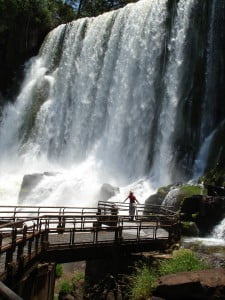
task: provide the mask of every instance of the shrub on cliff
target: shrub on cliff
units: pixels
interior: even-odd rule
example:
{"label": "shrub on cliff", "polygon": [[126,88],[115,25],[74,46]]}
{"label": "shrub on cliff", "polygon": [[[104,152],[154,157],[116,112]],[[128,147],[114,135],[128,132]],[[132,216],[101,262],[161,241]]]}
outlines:
{"label": "shrub on cliff", "polygon": [[58,278],[62,277],[63,273],[63,268],[62,264],[57,264],[56,267],[56,278]]}
{"label": "shrub on cliff", "polygon": [[182,250],[174,251],[173,256],[171,259],[162,261],[160,263],[159,269],[159,273],[161,276],[180,272],[194,271],[199,270],[207,269],[209,267],[199,259],[191,250],[187,249],[180,249]]}
{"label": "shrub on cliff", "polygon": [[184,272],[200,270],[206,269],[209,267],[205,263],[200,260],[191,250],[187,249],[181,249],[173,252],[173,258],[159,261],[157,267],[151,267],[144,265],[140,267],[136,267],[135,271],[133,275],[129,276],[130,288],[130,298],[133,300],[142,300],[147,299],[150,297],[156,286],[156,282],[158,277],[165,275],[172,274],[180,272]]}
{"label": "shrub on cliff", "polygon": [[156,275],[150,270],[148,266],[145,265],[141,267],[137,267],[134,274],[129,277],[130,285],[131,283],[131,288],[130,295],[131,299],[136,300],[148,299],[152,292],[156,286]]}

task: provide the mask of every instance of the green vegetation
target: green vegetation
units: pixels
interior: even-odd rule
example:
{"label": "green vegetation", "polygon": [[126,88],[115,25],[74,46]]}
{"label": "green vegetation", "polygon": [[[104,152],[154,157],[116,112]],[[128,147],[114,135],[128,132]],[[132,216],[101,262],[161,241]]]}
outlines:
{"label": "green vegetation", "polygon": [[225,186],[225,169],[224,165],[217,164],[217,166],[206,173],[206,175],[200,178],[199,181],[201,181],[206,185],[221,186]]}
{"label": "green vegetation", "polygon": [[136,2],[136,0],[63,0],[0,0],[0,83],[0,107],[8,99],[13,99],[14,95],[18,93],[21,81],[23,78],[24,63],[31,57],[37,54],[42,42],[49,31],[62,23],[66,23],[81,17],[89,17],[96,16],[103,13],[123,6],[130,2]]}
{"label": "green vegetation", "polygon": [[181,194],[185,194],[186,197],[189,197],[193,195],[206,195],[206,191],[203,187],[199,186],[189,185],[185,185],[187,186],[182,186],[180,190]]}
{"label": "green vegetation", "polygon": [[60,24],[70,21],[76,18],[76,14],[72,7],[64,3],[60,0],[0,0],[0,62],[1,66],[0,73],[0,90],[4,96],[11,97],[18,92],[18,90],[20,83],[18,79],[22,79],[23,65],[26,60],[32,56],[36,55],[44,38],[49,31]]}
{"label": "green vegetation", "polygon": [[82,279],[83,281],[85,276],[83,272],[76,272],[74,275],[74,276],[72,280],[74,284],[75,284],[80,281],[81,281]]}
{"label": "green vegetation", "polygon": [[135,271],[135,274],[130,276],[129,279],[131,288],[130,295],[131,299],[135,300],[148,299],[152,292],[156,286],[156,275],[145,265],[141,267],[137,267]]}
{"label": "green vegetation", "polygon": [[164,198],[173,186],[174,185],[167,185],[169,186],[164,186],[159,188],[157,191],[158,196],[162,198]]}
{"label": "green vegetation", "polygon": [[58,278],[62,277],[63,273],[63,268],[62,264],[57,264],[56,267],[56,278]]}
{"label": "green vegetation", "polygon": [[182,187],[181,185],[177,198],[177,202],[179,206],[178,209],[179,211],[179,207],[181,207],[186,197],[187,198],[188,198],[194,195],[207,195],[207,189],[204,188],[204,187],[197,185],[183,185]]}
{"label": "green vegetation", "polygon": [[58,279],[56,282],[55,293],[59,295],[64,295],[69,294],[80,299],[79,297],[84,294],[84,280],[85,276],[84,272],[78,271],[76,271],[72,273],[63,272],[63,265],[59,264],[56,267],[56,278]]}
{"label": "green vegetation", "polygon": [[183,221],[181,222],[182,230],[182,234],[185,236],[199,236],[199,230],[195,222],[189,221]]}
{"label": "green vegetation", "polygon": [[159,273],[161,276],[180,272],[193,271],[206,269],[209,267],[199,259],[191,250],[187,249],[184,249],[180,250],[174,251],[172,259],[163,261],[160,262]]}
{"label": "green vegetation", "polygon": [[159,261],[157,267],[150,268],[149,266],[145,265],[141,267],[136,267],[135,271],[133,275],[129,276],[130,288],[130,298],[133,300],[142,300],[147,299],[150,297],[156,286],[156,281],[158,277],[165,275],[172,274],[180,272],[201,270],[209,268],[209,266],[202,262],[191,250],[187,249],[181,249],[173,252],[173,256],[171,259]]}
{"label": "green vegetation", "polygon": [[67,0],[66,3],[76,8],[78,18],[79,17],[85,17],[96,16],[105,12],[116,9],[122,7],[131,2],[136,2],[139,0]]}
{"label": "green vegetation", "polygon": [[61,282],[60,291],[60,293],[65,294],[71,294],[73,290],[73,289],[72,285],[69,281],[65,280]]}
{"label": "green vegetation", "polygon": [[84,291],[84,284],[85,276],[84,272],[77,272],[74,275],[73,279],[72,277],[72,283],[73,291],[75,292],[80,289],[82,290],[80,291]]}
{"label": "green vegetation", "polygon": [[16,25],[25,25],[27,28],[27,30],[35,25],[43,26],[47,28],[57,26],[58,24],[72,20],[76,16],[72,8],[60,0],[0,0],[0,13],[1,19],[0,30],[0,34],[8,32]]}

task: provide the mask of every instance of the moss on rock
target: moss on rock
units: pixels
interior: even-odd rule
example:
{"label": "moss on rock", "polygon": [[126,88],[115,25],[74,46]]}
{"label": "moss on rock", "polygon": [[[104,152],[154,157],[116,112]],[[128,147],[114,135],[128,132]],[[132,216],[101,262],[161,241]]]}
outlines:
{"label": "moss on rock", "polygon": [[189,222],[185,221],[187,222],[181,222],[181,225],[182,235],[187,236],[199,236],[200,231],[199,231],[198,227],[195,222]]}

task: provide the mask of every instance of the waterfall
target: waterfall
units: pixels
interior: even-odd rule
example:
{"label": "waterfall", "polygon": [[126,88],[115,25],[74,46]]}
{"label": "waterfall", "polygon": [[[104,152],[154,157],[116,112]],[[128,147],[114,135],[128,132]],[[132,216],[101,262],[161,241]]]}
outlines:
{"label": "waterfall", "polygon": [[218,35],[217,33],[220,29],[218,25],[218,20],[220,15],[223,11],[224,5],[223,1],[219,0],[213,0],[212,3],[211,15],[210,20],[211,20],[210,25],[208,36],[207,47],[207,59],[206,66],[205,87],[204,100],[202,103],[202,112],[201,116],[202,116],[200,132],[200,137],[202,141],[207,137],[214,128],[216,123],[220,121],[216,113],[218,104],[216,100],[217,94],[217,80],[219,80],[218,75],[218,61],[214,58],[218,55],[217,50],[219,47]]}
{"label": "waterfall", "polygon": [[[58,27],[49,33],[44,42],[37,57],[32,58],[27,64],[25,79],[15,103],[7,105],[3,112],[0,129],[1,172],[0,182],[6,181],[6,174],[21,174],[16,180],[17,191],[23,175],[27,173],[51,171],[55,172],[55,176],[45,176],[29,198],[31,202],[38,203],[41,196],[52,203],[59,203],[63,197],[66,203],[72,203],[75,194],[81,199],[94,198],[103,183],[107,182],[120,186],[137,189],[144,198],[150,190],[143,184],[146,193],[140,190],[140,179],[158,186],[171,182],[170,170],[172,166],[173,146],[173,138],[176,134],[176,116],[180,113],[178,108],[182,98],[181,94],[182,78],[186,75],[184,67],[186,44],[188,38],[191,16],[198,1],[190,0],[180,0],[178,4],[174,3],[173,16],[171,16],[171,3],[167,0],[142,0],[118,10],[103,14],[95,18],[84,18]],[[11,177],[13,183],[15,186],[15,177]]]}
{"label": "waterfall", "polygon": [[180,88],[182,84],[181,78],[184,76],[184,70],[183,66],[184,62],[184,51],[190,19],[190,15],[193,8],[194,0],[180,0],[178,4],[177,11],[174,21],[170,41],[168,45],[169,53],[169,59],[164,77],[164,82],[165,88],[163,93],[162,108],[159,120],[159,131],[156,136],[155,147],[155,155],[153,169],[153,179],[159,184],[171,183],[170,165],[173,154],[172,144],[171,142],[173,133],[176,131],[175,122],[179,101],[182,101],[180,92]]}
{"label": "waterfall", "polygon": [[194,173],[193,177],[196,178],[200,177],[203,173],[206,167],[210,149],[210,146],[215,135],[217,131],[217,129],[215,129],[209,136],[205,138],[204,142],[203,142],[199,152],[195,161],[193,175]]}
{"label": "waterfall", "polygon": [[[193,177],[196,178],[200,177],[204,172],[205,171],[211,150],[211,146],[218,143],[217,140],[221,138],[220,136],[222,135],[223,129],[225,125],[225,120],[223,120],[204,140],[197,155],[193,169]],[[214,157],[215,161],[219,161],[220,157],[221,157],[222,147],[221,148],[217,149],[217,153],[214,153]],[[219,137],[216,136],[218,135]]]}
{"label": "waterfall", "polygon": [[[129,5],[124,9],[95,18],[78,20],[67,25],[62,25],[49,34],[39,54],[28,71],[22,90],[16,102],[16,107],[11,108],[13,112],[7,111],[7,118],[3,121],[2,132],[7,131],[7,140],[1,139],[0,148],[3,152],[9,148],[26,160],[38,157],[66,164],[84,160],[92,152],[104,162],[111,170],[115,169],[116,174],[125,174],[126,178],[137,178],[143,175],[148,153],[148,135],[154,113],[156,100],[154,94],[154,89],[156,70],[160,68],[160,56],[163,49],[165,32],[165,25],[167,14],[166,0],[156,1],[143,1],[134,5]],[[16,122],[18,127],[12,128],[6,123]],[[13,143],[14,147],[10,147],[9,143]]]}
{"label": "waterfall", "polygon": [[178,195],[179,195],[180,189],[181,188],[175,188],[171,190],[170,190],[166,196],[165,197],[162,203],[163,207],[164,206],[170,207],[171,210],[171,207],[175,207]]}
{"label": "waterfall", "polygon": [[215,238],[220,239],[224,239],[225,237],[225,219],[223,219],[220,224],[217,225],[214,229],[212,233],[212,237]]}
{"label": "waterfall", "polygon": [[196,178],[202,175],[206,169],[209,156],[212,150],[215,152],[214,157],[215,161],[219,161],[222,148],[220,144],[216,151],[211,146],[213,145],[215,136],[221,129],[224,124],[224,119],[223,110],[219,101],[220,93],[218,85],[218,82],[222,81],[222,76],[220,69],[224,70],[224,66],[221,67],[220,47],[221,43],[219,31],[220,32],[224,15],[225,4],[224,1],[218,0],[213,0],[211,6],[210,26],[209,28],[207,44],[207,59],[206,64],[205,85],[204,98],[202,102],[201,112],[200,139],[200,148],[195,161],[193,169],[193,176]]}

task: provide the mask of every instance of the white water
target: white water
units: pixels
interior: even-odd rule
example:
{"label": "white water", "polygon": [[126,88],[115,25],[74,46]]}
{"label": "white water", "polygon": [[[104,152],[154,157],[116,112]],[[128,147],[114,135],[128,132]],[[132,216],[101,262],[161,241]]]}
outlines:
{"label": "white water", "polygon": [[221,222],[221,223],[217,225],[214,229],[212,233],[212,235],[214,238],[221,239],[225,240],[225,217]]}
{"label": "white water", "polygon": [[189,27],[190,17],[195,0],[180,0],[177,9],[177,14],[174,20],[174,24],[171,35],[171,39],[168,46],[170,55],[168,64],[165,73],[164,82],[165,88],[163,98],[162,108],[159,120],[159,131],[156,136],[156,152],[152,174],[153,179],[160,185],[171,183],[171,177],[170,166],[173,155],[172,143],[173,135],[176,130],[175,125],[178,104],[182,100],[180,92],[180,89],[182,85],[182,77],[185,76],[183,67],[185,62],[184,55],[185,44],[187,37],[187,30]]}
{"label": "white water", "polygon": [[194,178],[198,178],[204,173],[205,167],[206,167],[209,154],[210,147],[214,136],[217,131],[217,129],[216,129],[207,137],[206,137],[202,144],[202,145],[197,156],[196,160],[195,160],[193,176]]}
{"label": "white water", "polygon": [[[174,20],[169,48],[169,58],[164,80],[165,87],[158,128],[155,140],[149,140],[150,132],[154,132],[153,123],[155,112],[159,105],[155,88],[161,80],[159,72],[162,64],[162,58],[165,48],[167,12],[167,0],[144,0],[128,5],[124,8],[95,18],[83,19],[58,27],[49,34],[37,57],[33,59],[27,67],[26,76],[19,95],[14,105],[9,105],[5,108],[0,129],[0,204],[16,204],[21,182],[24,174],[39,173],[47,171],[56,172],[56,176],[45,176],[30,194],[25,204],[50,205],[95,205],[101,185],[106,182],[121,187],[121,191],[114,200],[123,200],[131,188],[141,203],[153,192],[151,185],[153,179],[155,185],[162,185],[170,182],[171,144],[171,137],[174,132],[175,117],[179,99],[180,78],[184,75],[182,69],[186,35],[188,29],[191,9],[194,5],[195,0],[180,0]],[[146,175],[149,153],[154,142],[155,156],[150,180]]]}
{"label": "white water", "polygon": [[162,203],[163,206],[169,206],[174,207],[175,203],[175,200],[177,200],[177,197],[179,193],[180,189],[181,188],[177,188],[173,189],[170,191],[168,193],[165,197]]}
{"label": "white water", "polygon": [[189,245],[194,243],[198,243],[208,247],[214,247],[221,246],[225,246],[225,240],[220,238],[212,237],[201,238],[197,238],[193,237],[194,238],[185,238],[183,241],[183,243]]}
{"label": "white water", "polygon": [[183,243],[189,245],[193,243],[198,243],[208,247],[210,247],[225,246],[225,219],[223,219],[213,230],[211,234],[207,237],[201,238],[200,237],[186,238],[184,239]]}
{"label": "white water", "polygon": [[194,237],[192,238],[188,238],[184,239],[184,243],[188,244],[195,243],[199,243],[205,246],[210,247],[225,246],[225,219],[224,219],[216,226],[215,226],[211,234],[207,237],[202,238],[198,237],[199,238]]}
{"label": "white water", "polygon": [[[197,178],[201,176],[204,172],[206,168],[209,157],[210,151],[211,150],[210,148],[213,144],[215,138],[217,134],[221,131],[224,126],[225,122],[225,120],[223,120],[208,136],[204,139],[196,158],[193,169],[193,178]],[[218,149],[217,151],[217,155],[214,155],[214,156],[218,161],[221,154],[221,150],[223,149]]]}

